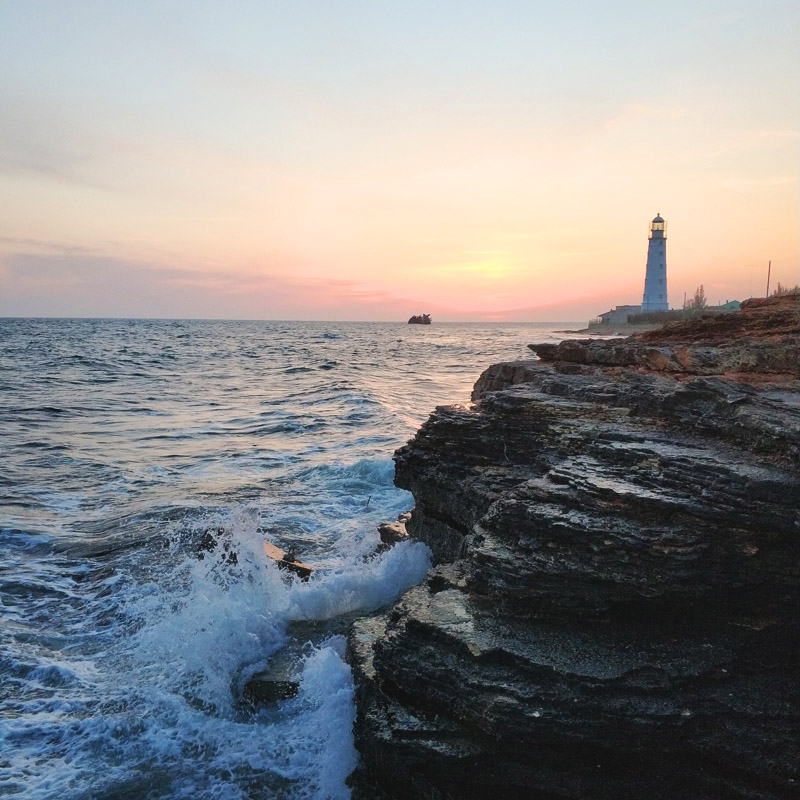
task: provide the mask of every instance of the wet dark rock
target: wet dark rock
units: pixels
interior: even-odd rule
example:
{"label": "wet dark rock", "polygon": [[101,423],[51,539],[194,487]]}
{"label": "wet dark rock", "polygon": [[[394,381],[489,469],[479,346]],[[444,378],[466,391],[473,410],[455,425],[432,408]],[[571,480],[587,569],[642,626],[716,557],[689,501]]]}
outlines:
{"label": "wet dark rock", "polygon": [[409,539],[410,535],[406,526],[411,517],[411,512],[403,512],[398,517],[397,521],[379,523],[378,528],[380,542],[373,553],[366,557],[368,559],[373,557],[377,554],[384,553],[398,543]]}
{"label": "wet dark rock", "polygon": [[299,683],[295,681],[273,679],[268,673],[259,673],[249,680],[244,688],[243,695],[244,699],[253,704],[262,705],[276,703],[282,700],[295,697],[299,690]]}
{"label": "wet dark rock", "polygon": [[[738,325],[755,337],[773,308],[781,335],[763,336],[748,363],[746,347],[694,322],[684,344],[670,331],[667,352],[657,339],[564,344],[538,350],[542,360],[494,365],[475,384],[475,407],[439,407],[410,443],[396,453],[396,483],[416,496],[407,530],[430,545],[436,564],[423,583],[406,593],[388,613],[355,623],[348,642],[357,695],[356,744],[363,758],[353,781],[354,797],[435,798],[790,798],[800,792],[800,385],[797,362],[784,359],[800,342],[791,330],[793,305],[785,301],[743,307]],[[674,360],[674,347],[686,348],[682,370],[667,368],[652,353]],[[728,318],[724,328],[734,340],[737,328]]]}
{"label": "wet dark rock", "polygon": [[398,521],[396,522],[379,524],[378,529],[380,537],[382,543],[390,545],[395,544],[408,538],[409,535],[406,529],[406,523]]}
{"label": "wet dark rock", "polygon": [[299,655],[291,650],[278,652],[271,661],[267,670],[253,675],[245,684],[242,691],[242,700],[249,705],[271,705],[296,696],[299,690],[299,682],[295,677],[298,670]]}

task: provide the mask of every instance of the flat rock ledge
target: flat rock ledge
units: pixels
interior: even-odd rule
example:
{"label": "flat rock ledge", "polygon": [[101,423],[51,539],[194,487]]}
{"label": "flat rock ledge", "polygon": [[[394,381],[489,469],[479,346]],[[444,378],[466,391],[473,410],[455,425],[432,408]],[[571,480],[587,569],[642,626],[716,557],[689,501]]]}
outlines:
{"label": "flat rock ledge", "polygon": [[701,319],[621,341],[567,343],[533,347],[541,359],[494,365],[476,383],[473,407],[438,407],[411,442],[396,453],[396,484],[413,492],[416,505],[405,527],[433,550],[435,565],[422,584],[410,590],[389,611],[354,623],[348,651],[356,686],[355,740],[362,759],[351,780],[355,800],[510,798],[752,799],[800,796],[800,297],[744,303],[742,311],[704,326]]}

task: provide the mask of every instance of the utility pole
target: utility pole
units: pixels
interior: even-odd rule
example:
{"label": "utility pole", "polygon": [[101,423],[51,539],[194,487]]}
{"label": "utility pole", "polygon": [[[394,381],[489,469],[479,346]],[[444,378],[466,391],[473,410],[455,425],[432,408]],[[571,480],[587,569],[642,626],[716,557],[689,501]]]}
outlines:
{"label": "utility pole", "polygon": [[771,276],[771,260],[769,261],[768,270],[767,289],[766,293],[766,297],[769,297],[770,278]]}

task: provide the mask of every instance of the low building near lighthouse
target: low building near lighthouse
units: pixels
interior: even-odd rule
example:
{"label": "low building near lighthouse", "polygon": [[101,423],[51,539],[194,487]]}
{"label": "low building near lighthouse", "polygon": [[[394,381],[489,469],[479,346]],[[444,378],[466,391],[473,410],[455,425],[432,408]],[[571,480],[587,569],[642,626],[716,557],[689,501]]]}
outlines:
{"label": "low building near lighthouse", "polygon": [[612,309],[599,315],[595,324],[607,324],[612,325],[627,324],[630,317],[641,313],[642,306],[638,305],[620,305]]}

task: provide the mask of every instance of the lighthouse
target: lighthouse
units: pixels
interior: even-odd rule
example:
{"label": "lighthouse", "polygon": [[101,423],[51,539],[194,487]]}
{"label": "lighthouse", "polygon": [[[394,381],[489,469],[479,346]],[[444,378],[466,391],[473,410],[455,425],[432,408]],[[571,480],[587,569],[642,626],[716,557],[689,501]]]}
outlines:
{"label": "lighthouse", "polygon": [[650,229],[646,270],[642,307],[642,312],[665,311],[669,310],[667,290],[666,267],[666,224],[663,218],[658,214],[650,224]]}

